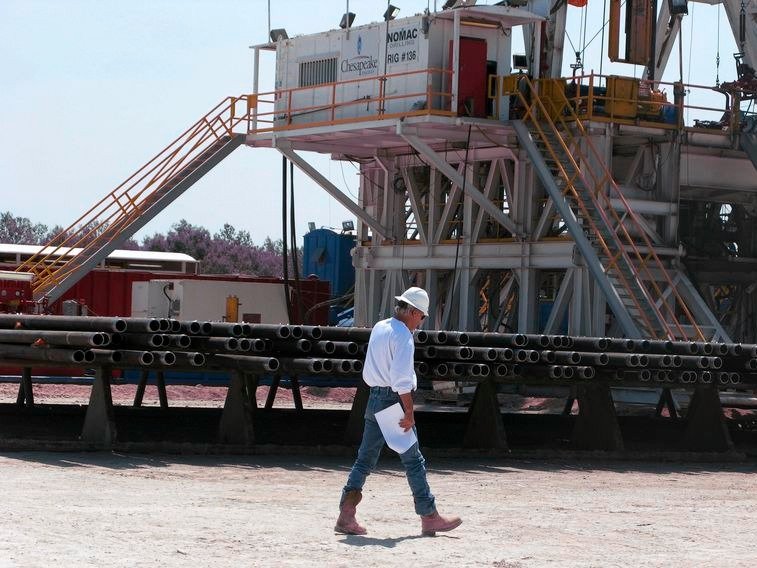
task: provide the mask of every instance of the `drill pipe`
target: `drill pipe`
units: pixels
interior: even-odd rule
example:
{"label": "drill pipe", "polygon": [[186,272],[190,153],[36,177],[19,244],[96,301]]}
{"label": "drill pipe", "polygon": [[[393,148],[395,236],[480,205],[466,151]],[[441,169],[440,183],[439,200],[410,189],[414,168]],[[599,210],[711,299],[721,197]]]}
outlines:
{"label": "drill pipe", "polygon": [[660,354],[664,354],[671,353],[672,351],[673,342],[669,340],[647,340],[645,346],[646,347],[645,351]]}
{"label": "drill pipe", "polygon": [[272,357],[264,357],[240,355],[220,354],[213,354],[208,359],[208,364],[225,368],[233,368],[241,370],[266,372],[275,371],[280,368],[280,361]]}
{"label": "drill pipe", "polygon": [[196,352],[175,352],[175,365],[179,367],[201,367],[205,365],[206,361],[206,357],[202,353]]}
{"label": "drill pipe", "polygon": [[228,322],[211,322],[211,334],[214,336],[222,336],[241,337],[243,334],[243,325],[238,323]]}
{"label": "drill pipe", "polygon": [[176,361],[176,355],[171,351],[152,351],[154,358],[153,365],[158,366],[173,366]]}
{"label": "drill pipe", "polygon": [[652,354],[647,356],[650,366],[669,367],[674,367],[674,360],[673,356],[665,354],[666,355]]}
{"label": "drill pipe", "polygon": [[318,340],[322,338],[323,334],[322,328],[319,326],[315,326],[304,325],[300,326],[303,332],[305,338],[314,340]]}
{"label": "drill pipe", "polygon": [[121,363],[123,356],[121,351],[115,350],[92,349],[88,351],[94,356],[94,362],[98,363],[113,364],[117,364]]}
{"label": "drill pipe", "polygon": [[322,334],[321,339],[325,340],[342,341],[367,342],[370,336],[371,330],[370,328],[351,327],[321,327]]}
{"label": "drill pipe", "polygon": [[[445,363],[439,363],[433,366],[432,371],[433,375],[442,377],[446,377],[449,371],[449,366]],[[426,374],[428,373],[423,373]]]}
{"label": "drill pipe", "polygon": [[274,347],[277,353],[284,355],[300,356],[311,352],[312,348],[312,341],[305,339],[299,339],[295,341],[283,342],[275,342]]}
{"label": "drill pipe", "polygon": [[86,332],[80,331],[76,332],[62,331],[14,330],[2,330],[0,333],[0,343],[12,343],[31,344],[38,340],[42,340],[45,343],[52,345],[83,347],[99,347],[108,345],[111,341],[111,337],[109,333],[95,332]]}
{"label": "drill pipe", "polygon": [[722,359],[718,357],[698,356],[692,355],[690,356],[681,356],[681,368],[688,369],[718,369],[722,367]]}
{"label": "drill pipe", "polygon": [[[324,340],[314,343],[311,350],[313,354],[322,355],[331,355],[335,353],[336,347],[333,341],[322,341]],[[357,344],[356,349],[357,351]]]}
{"label": "drill pipe", "polygon": [[526,342],[518,346],[533,348],[548,348],[551,344],[550,336],[545,335],[527,334],[517,334],[522,337],[525,337]]}
{"label": "drill pipe", "polygon": [[195,320],[188,322],[182,322],[181,327],[181,331],[188,334],[193,335],[204,335],[209,336],[212,332],[212,323],[204,321],[202,322]]}
{"label": "drill pipe", "polygon": [[700,348],[698,342],[676,341],[671,341],[669,346],[668,352],[680,355],[695,355],[700,352]]}
{"label": "drill pipe", "polygon": [[191,337],[191,342],[190,347],[194,349],[232,351],[236,351],[239,345],[239,341],[237,338],[229,337],[225,338],[219,337]]}
{"label": "drill pipe", "polygon": [[126,324],[126,329],[120,331],[122,332],[137,333],[159,333],[161,330],[161,325],[159,320],[155,318],[129,318],[125,320]]}
{"label": "drill pipe", "polygon": [[123,365],[129,365],[150,366],[154,362],[155,358],[152,352],[147,351],[129,350],[119,350],[122,357],[120,364]]}
{"label": "drill pipe", "polygon": [[497,349],[493,348],[479,347],[473,347],[469,348],[472,354],[472,358],[478,361],[494,361],[498,358],[499,354]]}
{"label": "drill pipe", "polygon": [[[252,341],[247,338],[241,338],[237,340],[237,351],[243,352],[247,352],[252,350]],[[237,338],[232,338],[235,339]]]}
{"label": "drill pipe", "polygon": [[124,333],[119,335],[115,343],[120,346],[129,347],[137,347],[158,348],[164,346],[164,334],[132,333]]}
{"label": "drill pipe", "polygon": [[290,373],[300,373],[304,372],[315,373],[319,373],[325,371],[324,362],[330,360],[326,359],[293,358],[292,358],[280,358],[281,370]]}
{"label": "drill pipe", "polygon": [[558,351],[552,353],[554,357],[554,362],[563,365],[576,365],[581,363],[582,359],[581,355],[577,352],[573,351]]}
{"label": "drill pipe", "polygon": [[638,340],[626,339],[607,338],[607,351],[618,352],[631,352],[635,350],[638,346]]}
{"label": "drill pipe", "polygon": [[554,351],[545,350],[540,352],[540,358],[542,363],[553,364],[556,362],[556,356]]}
{"label": "drill pipe", "polygon": [[169,332],[172,334],[177,334],[181,333],[182,327],[182,322],[178,320],[173,319],[169,319],[170,325]]}
{"label": "drill pipe", "polygon": [[500,378],[505,377],[511,374],[511,370],[508,365],[504,364],[498,364],[493,367],[493,371],[495,376]]}
{"label": "drill pipe", "polygon": [[352,359],[351,362],[352,362],[353,372],[357,373],[361,373],[364,367],[364,362],[358,359]]}
{"label": "drill pipe", "polygon": [[428,334],[428,342],[438,345],[455,345],[464,346],[469,343],[468,333],[455,331],[445,331],[441,330],[439,331],[427,331],[424,333]]}
{"label": "drill pipe", "polygon": [[243,324],[243,328],[244,336],[256,338],[281,339],[286,339],[292,336],[292,332],[289,326],[283,325],[255,324]]}
{"label": "drill pipe", "polygon": [[510,348],[497,348],[498,356],[499,360],[504,361],[511,361],[515,359],[514,351]]}
{"label": "drill pipe", "polygon": [[610,341],[606,338],[581,337],[572,338],[572,349],[580,351],[589,351],[593,350],[602,352],[607,350]]}
{"label": "drill pipe", "polygon": [[65,331],[122,332],[126,330],[126,321],[120,318],[102,317],[67,316],[38,315],[0,314],[0,329],[15,329]]}
{"label": "drill pipe", "polygon": [[577,377],[583,379],[591,379],[595,377],[596,371],[594,367],[588,366],[576,366],[575,370]]}
{"label": "drill pipe", "polygon": [[500,347],[524,347],[528,342],[527,336],[520,334],[505,334],[490,332],[466,332],[469,346]]}
{"label": "drill pipe", "polygon": [[429,345],[418,349],[422,356],[429,358],[446,358],[462,360],[472,359],[473,355],[472,349],[470,347],[438,346]]}
{"label": "drill pipe", "polygon": [[336,355],[349,356],[349,358],[353,358],[358,355],[360,350],[358,344],[354,342],[338,341],[331,341],[335,348],[334,353]]}
{"label": "drill pipe", "polygon": [[169,335],[163,335],[163,345],[168,346],[175,347],[181,349],[186,349],[190,347],[192,340],[188,335],[184,334],[173,334]]}
{"label": "drill pipe", "polygon": [[0,359],[12,360],[16,359],[34,361],[45,361],[75,363],[82,363],[86,362],[85,351],[80,349],[72,350],[53,348],[45,348],[3,344],[0,347]]}
{"label": "drill pipe", "polygon": [[522,363],[535,363],[539,361],[540,357],[540,352],[536,350],[526,349],[514,349],[513,352],[515,361]]}
{"label": "drill pipe", "polygon": [[351,360],[347,359],[330,359],[332,362],[334,371],[343,374],[352,373],[352,365]]}

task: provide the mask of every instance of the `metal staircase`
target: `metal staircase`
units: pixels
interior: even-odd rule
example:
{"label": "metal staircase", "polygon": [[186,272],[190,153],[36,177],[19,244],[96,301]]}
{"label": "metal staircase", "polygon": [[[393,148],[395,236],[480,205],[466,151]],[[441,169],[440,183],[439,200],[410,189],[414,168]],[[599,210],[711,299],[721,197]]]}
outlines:
{"label": "metal staircase", "polygon": [[707,341],[716,336],[727,338],[725,332],[701,298],[692,298],[692,287],[683,273],[660,258],[645,225],[630,207],[567,97],[562,98],[551,91],[548,98],[539,96],[538,87],[527,78],[523,76],[511,95],[519,97],[524,110],[522,120],[512,121],[520,142],[528,154],[542,183],[560,212],[588,267],[600,286],[624,333],[630,337],[642,337]]}
{"label": "metal staircase", "polygon": [[[37,254],[20,266],[16,271],[33,273],[35,278],[33,282],[34,298],[39,300],[45,297],[49,303],[57,300],[82,277],[122,244],[244,142],[251,118],[253,100],[244,97],[228,97],[183,133],[167,147],[58,235]],[[77,255],[65,256],[71,248],[81,248]],[[245,130],[240,134],[233,130],[242,124]]]}

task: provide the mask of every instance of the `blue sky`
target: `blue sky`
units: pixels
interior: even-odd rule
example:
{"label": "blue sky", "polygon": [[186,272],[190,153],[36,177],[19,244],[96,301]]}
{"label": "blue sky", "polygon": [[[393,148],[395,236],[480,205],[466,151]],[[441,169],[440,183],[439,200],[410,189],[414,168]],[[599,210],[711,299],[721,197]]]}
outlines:
{"label": "blue sky", "polygon": [[[68,225],[224,97],[252,91],[252,44],[266,42],[268,29],[267,0],[0,0],[0,188],[3,209],[51,225]],[[225,222],[250,231],[255,241],[280,236],[280,155],[273,150],[240,148],[145,228],[140,235],[166,230],[181,217],[216,232]],[[692,5],[684,26],[684,78],[698,84],[714,84],[717,6]],[[340,0],[271,0],[271,27],[286,27],[290,35],[315,33],[336,27],[347,2]],[[351,215],[300,173],[296,175],[298,232],[301,236],[310,220],[321,226],[338,226]],[[357,196],[356,169],[314,155],[310,161],[339,187]],[[386,4],[381,0],[350,0],[350,10],[358,14],[354,26],[379,20]],[[720,81],[733,79],[733,41],[722,13]],[[586,42],[601,28],[602,3],[588,0]],[[582,10],[570,8],[568,31],[575,46],[581,46]],[[392,0],[406,17],[434,5],[433,0]],[[586,70],[599,71],[600,35],[588,47]],[[272,88],[274,58],[268,55],[263,62],[261,91]],[[604,64],[604,72],[631,75],[642,69]],[[691,25],[705,27],[704,33],[688,32]],[[568,53],[566,65],[574,58]]]}

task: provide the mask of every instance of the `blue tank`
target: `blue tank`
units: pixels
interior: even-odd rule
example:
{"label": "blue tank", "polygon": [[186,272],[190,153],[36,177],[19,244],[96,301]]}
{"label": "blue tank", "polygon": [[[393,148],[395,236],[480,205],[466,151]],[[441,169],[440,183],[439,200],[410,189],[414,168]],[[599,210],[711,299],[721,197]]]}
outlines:
{"label": "blue tank", "polygon": [[[355,271],[352,264],[351,251],[357,241],[353,234],[340,234],[328,229],[317,229],[304,234],[303,276],[316,275],[319,279],[329,281],[331,285],[331,298],[338,298],[351,291],[355,283]],[[329,311],[329,324],[336,325],[339,313],[352,304],[352,299],[333,305]]]}

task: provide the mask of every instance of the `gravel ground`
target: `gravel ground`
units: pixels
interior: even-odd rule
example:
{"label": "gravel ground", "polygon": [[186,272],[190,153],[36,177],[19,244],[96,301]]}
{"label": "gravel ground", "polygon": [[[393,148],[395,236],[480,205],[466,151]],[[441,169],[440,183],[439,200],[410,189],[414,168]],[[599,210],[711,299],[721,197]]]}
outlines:
{"label": "gravel ground", "polygon": [[370,530],[366,537],[337,535],[333,531],[338,495],[350,465],[350,459],[306,457],[252,456],[242,458],[24,452],[0,454],[2,509],[0,524],[0,566],[235,566],[486,566],[504,568],[538,567],[755,566],[757,554],[751,531],[757,524],[757,480],[755,464],[691,464],[544,462],[497,460],[430,460],[430,480],[442,513],[460,514],[465,521],[457,531],[432,538],[422,538],[405,479],[394,455],[381,460],[378,473],[370,476],[358,517]]}

